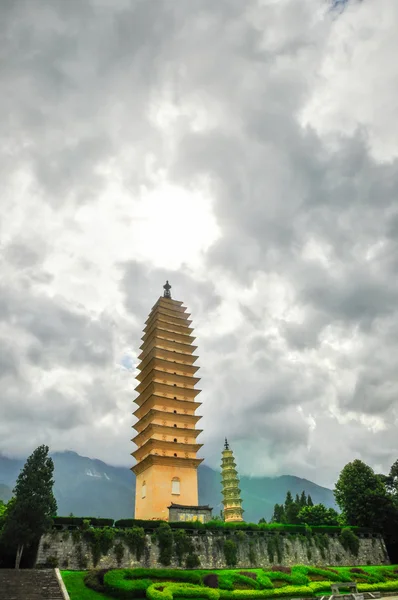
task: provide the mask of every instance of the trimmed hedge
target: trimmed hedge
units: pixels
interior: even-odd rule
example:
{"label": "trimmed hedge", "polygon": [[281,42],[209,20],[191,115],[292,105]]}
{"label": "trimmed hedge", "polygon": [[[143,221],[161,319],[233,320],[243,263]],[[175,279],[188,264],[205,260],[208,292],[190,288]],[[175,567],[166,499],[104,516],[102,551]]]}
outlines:
{"label": "trimmed hedge", "polygon": [[[293,525],[276,523],[261,524],[239,522],[237,523],[228,523],[221,521],[211,521],[204,523],[197,521],[191,522],[169,522],[171,529],[200,530],[204,531],[208,530],[231,531],[248,531],[278,532],[308,534],[313,533],[324,534],[341,534],[344,528],[351,530],[357,534],[371,534],[373,530],[366,528],[361,528],[354,526],[350,527],[332,526],[315,526],[309,527],[308,525],[298,524]],[[158,528],[163,523],[167,521],[155,520],[121,519],[114,522],[114,527],[121,528],[141,527],[153,530]]]}
{"label": "trimmed hedge", "polygon": [[57,516],[53,518],[53,522],[54,526],[65,526],[80,527],[83,525],[83,521],[90,521],[90,525],[94,527],[114,527],[114,519],[106,518],[84,517],[69,517]]}
{"label": "trimmed hedge", "polygon": [[150,579],[140,578],[134,579],[125,577],[125,575],[131,571],[126,569],[122,569],[120,570],[112,570],[105,573],[104,578],[104,587],[107,594],[117,598],[145,598],[147,590],[153,583]]}
{"label": "trimmed hedge", "polygon": [[325,581],[331,582],[335,581],[342,582],[347,582],[352,581],[351,577],[342,567],[337,573],[333,571],[326,568],[321,568],[303,565],[297,565],[292,568],[292,576],[299,575],[307,577],[307,582],[310,578],[307,576],[315,575],[325,577]]}
{"label": "trimmed hedge", "polygon": [[173,600],[173,598],[205,598],[209,600],[218,600],[220,597],[220,593],[217,589],[196,586],[194,587],[187,584],[178,584],[170,583],[166,585],[158,583],[159,584],[154,584],[147,589],[147,598],[150,600]]}

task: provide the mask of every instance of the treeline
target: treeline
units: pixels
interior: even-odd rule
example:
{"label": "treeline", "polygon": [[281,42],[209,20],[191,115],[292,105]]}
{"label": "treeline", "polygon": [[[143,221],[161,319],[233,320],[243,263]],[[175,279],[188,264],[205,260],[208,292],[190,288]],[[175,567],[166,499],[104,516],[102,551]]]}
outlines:
{"label": "treeline", "polygon": [[327,508],[322,504],[314,505],[310,496],[306,496],[305,492],[293,498],[291,492],[288,492],[284,503],[275,505],[271,522],[289,524],[306,524],[310,526],[355,526],[361,528],[370,529],[382,535],[385,541],[392,561],[398,562],[398,460],[394,462],[387,475],[375,473],[373,469],[362,461],[358,459],[349,463],[342,469],[334,490],[335,500],[340,509],[340,514],[331,508]]}
{"label": "treeline", "polygon": [[298,493],[294,499],[290,491],[287,492],[284,504],[275,504],[271,522],[275,523],[292,524],[306,524],[312,526],[326,525],[331,526],[343,525],[338,513],[332,508],[326,508],[322,503],[314,505],[310,495],[307,496],[304,489],[300,496]]}
{"label": "treeline", "polygon": [[[271,522],[274,526],[278,524],[300,528],[305,525],[311,526],[342,527],[346,526],[370,529],[384,536],[392,563],[398,561],[398,460],[392,465],[388,475],[376,474],[371,467],[360,460],[355,460],[344,467],[335,486],[334,495],[341,512],[339,515],[333,508],[327,508],[322,504],[313,504],[311,497],[304,492],[294,498],[289,490],[283,504],[276,504]],[[34,548],[41,536],[53,526],[53,518],[57,511],[57,507],[53,492],[53,474],[54,466],[47,446],[39,446],[27,460],[17,480],[13,497],[5,506],[0,500],[0,566],[7,566],[3,557],[12,552],[15,566],[19,567],[22,555],[26,550],[31,551],[34,557]],[[216,518],[210,526],[214,527],[218,524]],[[265,519],[261,519],[259,523],[265,523]],[[219,523],[220,527],[229,524]]]}

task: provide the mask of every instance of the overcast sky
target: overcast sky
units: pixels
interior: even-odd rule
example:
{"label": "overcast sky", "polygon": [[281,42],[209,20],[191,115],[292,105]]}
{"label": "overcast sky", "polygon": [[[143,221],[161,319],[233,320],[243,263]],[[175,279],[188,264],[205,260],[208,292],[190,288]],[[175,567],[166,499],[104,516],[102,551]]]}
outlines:
{"label": "overcast sky", "polygon": [[71,450],[115,464],[132,465],[135,373],[144,321],[169,278],[173,297],[184,302],[192,316],[198,343],[203,456],[207,464],[217,468],[225,435],[230,439],[241,474],[265,475],[294,474],[331,487],[345,463],[359,457],[381,473],[397,458],[398,336],[398,4],[395,0],[351,0],[345,3],[322,0],[4,0],[0,1],[0,159],[1,185],[0,208],[0,453],[20,458],[44,442],[54,451]]}

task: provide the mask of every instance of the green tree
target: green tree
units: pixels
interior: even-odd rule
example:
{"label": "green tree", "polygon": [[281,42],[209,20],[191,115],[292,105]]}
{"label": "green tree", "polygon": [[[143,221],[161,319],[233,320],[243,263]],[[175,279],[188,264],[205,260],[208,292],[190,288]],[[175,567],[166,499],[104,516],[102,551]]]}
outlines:
{"label": "green tree", "polygon": [[2,531],[5,520],[5,516],[7,508],[7,506],[1,499],[0,502],[0,538],[1,540]]}
{"label": "green tree", "polygon": [[301,508],[307,506],[307,497],[305,491],[303,490],[301,494],[299,503]]}
{"label": "green tree", "polygon": [[260,524],[266,524],[267,522],[265,518],[259,518],[261,519],[257,522]]}
{"label": "green tree", "polygon": [[387,490],[391,495],[395,503],[398,504],[398,461],[395,461],[390,469],[389,475],[379,474],[377,476],[379,479],[385,486]]}
{"label": "green tree", "polygon": [[341,509],[345,520],[350,525],[373,528],[380,531],[384,528],[385,515],[391,511],[392,505],[392,499],[383,483],[378,476],[374,473],[373,469],[361,461],[357,459],[345,466],[341,472],[338,480],[335,486],[334,494],[337,503]]}
{"label": "green tree", "polygon": [[307,502],[307,506],[312,506],[314,505],[312,499],[310,495],[308,493]]}
{"label": "green tree", "polygon": [[300,510],[300,505],[296,502],[291,503],[293,504],[288,504],[287,509],[286,507],[285,513],[286,523],[289,524],[295,524],[299,523],[298,515]]}
{"label": "green tree", "polygon": [[15,495],[10,507],[6,512],[6,516],[2,532],[2,537],[10,547],[15,548],[16,552],[15,568],[18,570],[24,548],[39,540],[42,534],[50,528],[52,523],[52,517],[56,515],[57,506],[53,491],[53,475],[54,467],[52,459],[48,456],[49,448],[43,445],[35,450],[27,460],[17,479],[16,485],[13,491]]}
{"label": "green tree", "polygon": [[289,489],[286,495],[284,506],[285,510],[287,510],[288,506],[292,505],[294,503],[292,495]]}
{"label": "green tree", "polygon": [[339,525],[339,515],[335,510],[331,508],[327,508],[322,504],[317,504],[313,506],[305,506],[299,510],[298,519],[299,523],[307,524],[311,526],[326,525]]}
{"label": "green tree", "polygon": [[278,523],[286,523],[285,512],[284,505],[275,504],[274,508],[274,512],[272,518],[271,517],[271,522]]}

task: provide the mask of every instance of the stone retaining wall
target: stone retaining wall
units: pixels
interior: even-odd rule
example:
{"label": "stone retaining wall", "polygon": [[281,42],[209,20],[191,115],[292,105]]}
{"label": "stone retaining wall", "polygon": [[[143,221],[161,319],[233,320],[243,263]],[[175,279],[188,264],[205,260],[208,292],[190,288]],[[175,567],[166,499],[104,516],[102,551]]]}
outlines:
{"label": "stone retaining wall", "polygon": [[[237,546],[238,563],[235,568],[258,568],[269,567],[275,564],[287,566],[298,564],[338,566],[349,565],[373,565],[390,564],[383,539],[379,537],[361,537],[358,557],[344,550],[337,536],[328,536],[328,547],[324,549],[324,558],[313,537],[311,543],[302,536],[280,536],[279,540],[283,549],[282,560],[278,560],[275,552],[272,562],[270,558],[270,548],[274,545],[271,539],[275,534],[251,535],[240,532],[233,536],[222,533],[207,532],[203,534],[193,534],[191,538],[195,554],[200,558],[200,568],[217,569],[228,568],[224,553],[224,542],[228,539],[234,540]],[[41,538],[38,551],[36,567],[58,566],[62,569],[79,570],[89,568],[131,568],[140,567],[163,568],[159,561],[159,549],[155,536],[146,535],[146,546],[140,561],[128,548],[122,539],[115,538],[114,545],[121,540],[124,550],[123,557],[118,565],[114,546],[106,556],[102,556],[97,565],[93,564],[91,545],[82,539],[78,540],[68,531],[53,531]],[[173,557],[171,568],[178,568],[177,559]]]}

